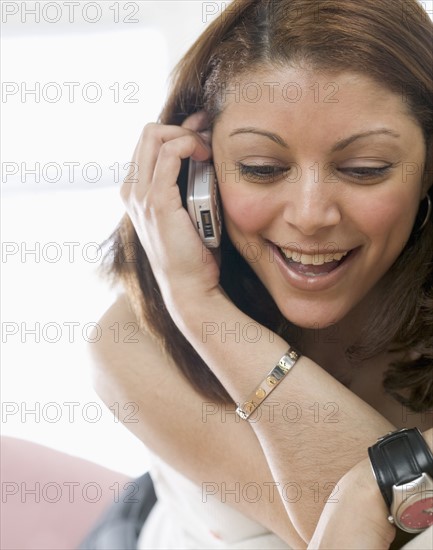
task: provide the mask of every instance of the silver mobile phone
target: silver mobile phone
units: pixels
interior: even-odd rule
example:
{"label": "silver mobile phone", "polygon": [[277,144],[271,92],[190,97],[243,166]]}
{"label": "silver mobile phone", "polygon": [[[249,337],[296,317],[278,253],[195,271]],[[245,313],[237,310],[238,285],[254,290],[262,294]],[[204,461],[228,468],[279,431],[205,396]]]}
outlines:
{"label": "silver mobile phone", "polygon": [[187,191],[187,208],[191,219],[206,247],[211,248],[217,248],[220,246],[221,234],[221,217],[217,183],[215,171],[212,163],[208,162],[200,162],[189,159],[189,165]]}

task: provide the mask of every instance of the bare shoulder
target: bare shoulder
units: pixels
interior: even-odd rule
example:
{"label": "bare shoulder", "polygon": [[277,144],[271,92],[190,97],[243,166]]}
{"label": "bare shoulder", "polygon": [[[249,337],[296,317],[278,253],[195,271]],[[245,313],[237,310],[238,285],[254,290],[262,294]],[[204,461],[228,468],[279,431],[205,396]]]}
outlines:
{"label": "bare shoulder", "polygon": [[126,294],[122,292],[113,303],[103,314],[98,322],[101,337],[96,342],[95,350],[101,351],[104,347],[109,346],[112,352],[114,347],[121,343],[123,352],[125,347],[130,347],[131,352],[136,346],[129,346],[129,344],[141,344],[156,350],[160,348],[152,337],[145,331],[140,329],[136,317],[131,308]]}
{"label": "bare shoulder", "polygon": [[[202,413],[204,400],[186,380],[177,367],[174,360],[164,354],[158,344],[150,334],[138,329],[137,320],[126,295],[122,293],[100,318],[98,328],[100,336],[94,343],[89,344],[91,349],[93,386],[102,401],[108,405],[116,401],[119,411],[127,404],[135,404],[139,422],[126,426],[157,454],[163,457],[170,457],[176,451],[178,458],[175,465],[182,463],[181,471],[188,470],[182,459],[189,460],[193,449],[197,451],[201,449],[203,438],[196,438],[197,431],[209,427],[203,424]],[[175,425],[177,434],[183,432],[183,438],[179,440],[172,434]],[[171,436],[168,445],[167,434]]]}
{"label": "bare shoulder", "polygon": [[127,361],[129,362],[135,358],[143,359],[143,354],[154,359],[162,357],[162,353],[156,341],[147,333],[139,328],[137,320],[130,306],[127,296],[124,294],[120,294],[110,307],[104,313],[98,322],[98,329],[100,338],[90,344],[91,351],[96,363],[96,367],[109,368],[114,368],[119,366],[119,361],[123,364]]}
{"label": "bare shoulder", "polygon": [[[145,444],[159,452],[160,435],[155,432],[152,426],[157,424],[161,427],[168,419],[167,412],[174,402],[179,386],[184,388],[182,396],[192,393],[192,388],[188,386],[172,360],[164,355],[159,345],[149,333],[140,329],[135,315],[131,308],[126,294],[121,294],[103,314],[98,322],[99,339],[89,344],[92,361],[91,371],[93,387],[103,402],[108,406],[114,402],[118,404],[119,410],[132,403],[138,412],[139,422],[126,427],[136,434]],[[185,398],[177,398],[177,406],[183,409],[186,405]]]}
{"label": "bare shoulder", "polygon": [[102,315],[98,322],[97,331],[99,337],[93,342],[89,343],[92,360],[92,372],[95,389],[99,393],[106,388],[108,378],[124,375],[131,374],[138,365],[140,366],[141,376],[145,377],[146,366],[162,360],[164,355],[158,344],[151,335],[140,329],[136,318],[131,308],[126,294],[122,292],[113,303]]}

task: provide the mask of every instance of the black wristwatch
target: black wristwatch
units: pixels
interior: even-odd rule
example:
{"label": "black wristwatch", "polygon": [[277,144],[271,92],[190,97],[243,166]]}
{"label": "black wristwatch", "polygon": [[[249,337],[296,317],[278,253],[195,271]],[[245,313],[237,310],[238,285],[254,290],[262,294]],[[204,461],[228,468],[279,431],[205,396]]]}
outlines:
{"label": "black wristwatch", "polygon": [[404,531],[411,533],[418,533],[433,525],[433,455],[421,433],[417,428],[403,429],[392,432],[378,439],[377,443],[367,449],[374,474],[381,492],[390,511],[389,521]]}

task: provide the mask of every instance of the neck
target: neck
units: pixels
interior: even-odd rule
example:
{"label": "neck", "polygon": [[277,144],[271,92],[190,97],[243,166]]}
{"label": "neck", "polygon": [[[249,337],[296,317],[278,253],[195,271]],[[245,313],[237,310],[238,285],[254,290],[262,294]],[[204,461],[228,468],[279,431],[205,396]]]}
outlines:
{"label": "neck", "polygon": [[373,306],[377,301],[378,288],[371,292],[341,320],[323,329],[300,329],[300,336],[298,344],[303,353],[313,360],[342,383],[348,386],[353,378],[355,366],[348,361],[345,353],[347,349],[358,341],[363,330],[371,318]]}

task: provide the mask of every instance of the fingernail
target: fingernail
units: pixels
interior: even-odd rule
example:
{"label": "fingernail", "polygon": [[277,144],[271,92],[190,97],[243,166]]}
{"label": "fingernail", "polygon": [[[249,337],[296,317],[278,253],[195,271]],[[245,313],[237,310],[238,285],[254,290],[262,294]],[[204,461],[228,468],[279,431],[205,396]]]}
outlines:
{"label": "fingernail", "polygon": [[210,130],[205,130],[197,132],[202,138],[205,141],[209,143],[211,142],[211,137],[212,135]]}

